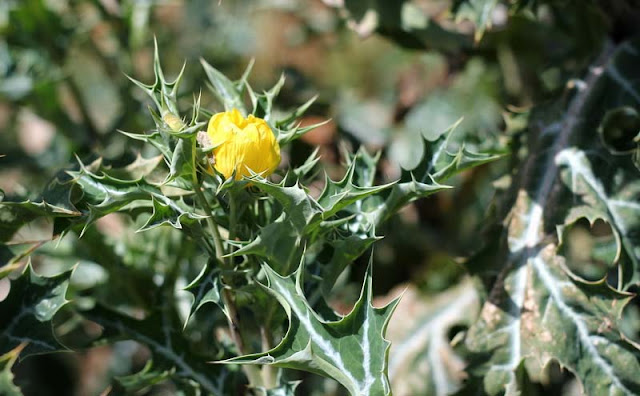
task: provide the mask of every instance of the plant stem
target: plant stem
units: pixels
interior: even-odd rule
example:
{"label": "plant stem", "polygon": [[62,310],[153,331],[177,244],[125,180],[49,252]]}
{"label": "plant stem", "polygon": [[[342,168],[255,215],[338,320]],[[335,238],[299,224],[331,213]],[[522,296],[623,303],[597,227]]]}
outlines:
{"label": "plant stem", "polygon": [[235,240],[236,234],[237,215],[238,215],[237,211],[236,196],[233,192],[230,192],[229,195],[230,217],[229,234],[229,240]]}
{"label": "plant stem", "polygon": [[[218,227],[214,219],[210,204],[203,193],[196,172],[196,143],[194,139],[192,146],[192,179],[193,187],[197,200],[207,216],[206,220],[211,232],[215,248],[215,258],[228,269],[231,269],[231,261],[223,258],[225,253]],[[224,288],[222,294],[223,301],[228,313],[228,325],[230,333],[239,353],[244,356],[247,352],[240,328],[240,322],[235,303],[228,288]],[[258,367],[251,365],[243,365],[242,367],[249,380],[251,386],[262,386],[263,382]]]}
{"label": "plant stem", "polygon": [[206,220],[212,235],[215,248],[215,254],[217,259],[226,265],[228,262],[222,258],[224,252],[220,234],[208,201],[202,191],[200,183],[197,176],[196,157],[196,142],[195,139],[192,143],[192,181],[193,187],[197,200],[207,216]]}
{"label": "plant stem", "polygon": [[[277,367],[270,365],[264,365],[262,371],[262,378],[267,389],[274,388],[277,384]],[[267,351],[273,349],[273,336],[271,332],[270,324],[265,324],[260,327],[262,343],[263,350]]]}

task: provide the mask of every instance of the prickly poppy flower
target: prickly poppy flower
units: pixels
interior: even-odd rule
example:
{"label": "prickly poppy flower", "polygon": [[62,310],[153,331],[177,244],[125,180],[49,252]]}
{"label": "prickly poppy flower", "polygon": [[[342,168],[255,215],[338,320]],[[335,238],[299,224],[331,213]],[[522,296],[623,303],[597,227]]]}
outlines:
{"label": "prickly poppy flower", "polygon": [[236,171],[235,179],[240,179],[244,176],[251,176],[252,172],[265,177],[271,174],[276,169],[280,162],[280,147],[271,129],[264,120],[250,115],[245,119],[237,109],[231,110],[213,115],[208,125],[207,133],[210,145],[213,149],[213,167],[228,179]]}

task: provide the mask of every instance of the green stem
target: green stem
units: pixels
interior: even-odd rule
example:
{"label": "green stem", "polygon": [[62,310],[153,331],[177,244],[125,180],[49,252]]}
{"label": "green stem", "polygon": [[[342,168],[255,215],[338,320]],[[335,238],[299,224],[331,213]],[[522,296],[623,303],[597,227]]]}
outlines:
{"label": "green stem", "polygon": [[[193,188],[196,195],[196,199],[205,212],[207,216],[206,220],[211,232],[215,248],[215,256],[218,261],[224,265],[227,269],[231,269],[231,261],[223,258],[225,254],[220,234],[208,201],[202,191],[202,188],[198,179],[196,169],[196,141],[193,139],[192,148],[192,178]],[[224,288],[222,294],[223,302],[228,312],[228,326],[233,340],[240,354],[243,355],[248,355],[240,328],[240,322],[234,300],[229,289]],[[243,365],[243,369],[250,382],[250,385],[256,387],[263,386],[262,378],[258,367],[251,365]]]}
{"label": "green stem", "polygon": [[194,140],[192,144],[192,169],[193,167],[192,178],[193,187],[197,200],[207,216],[206,221],[211,232],[215,248],[216,258],[221,262],[227,264],[228,262],[221,257],[224,255],[224,249],[222,243],[220,234],[208,201],[204,195],[199,181],[198,180],[196,169],[196,141]]}
{"label": "green stem", "polygon": [[231,240],[235,240],[236,236],[237,215],[238,215],[237,211],[236,196],[237,195],[230,191],[229,197],[230,215],[229,238]]}

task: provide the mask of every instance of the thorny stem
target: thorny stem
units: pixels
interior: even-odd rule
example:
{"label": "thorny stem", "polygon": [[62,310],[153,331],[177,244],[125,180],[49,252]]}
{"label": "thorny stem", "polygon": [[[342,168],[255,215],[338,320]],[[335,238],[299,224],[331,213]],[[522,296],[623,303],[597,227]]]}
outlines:
{"label": "thorny stem", "polygon": [[[196,167],[196,141],[194,140],[192,144],[192,179],[193,187],[197,200],[207,215],[207,223],[211,231],[215,248],[215,255],[216,259],[228,268],[230,268],[230,260],[223,258],[225,252],[222,243],[221,237],[209,203],[202,191],[200,183],[197,176]],[[239,353],[243,355],[248,353],[245,348],[245,345],[239,325],[240,323],[236,307],[229,288],[224,288],[222,294],[223,301],[228,313],[228,324],[232,339],[236,346]],[[262,386],[263,382],[258,367],[251,365],[243,365],[243,369],[249,380],[251,386]]]}

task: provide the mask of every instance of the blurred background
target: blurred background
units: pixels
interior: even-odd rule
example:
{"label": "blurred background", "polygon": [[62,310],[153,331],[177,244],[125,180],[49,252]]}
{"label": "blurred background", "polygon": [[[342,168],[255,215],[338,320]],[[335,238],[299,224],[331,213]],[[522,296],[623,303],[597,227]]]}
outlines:
{"label": "blurred background", "polygon": [[[607,31],[624,31],[626,20],[614,27],[607,24],[597,1],[521,2],[516,13],[510,1],[390,0],[385,1],[313,0],[0,0],[0,154],[0,190],[14,199],[36,198],[58,170],[99,153],[113,163],[129,163],[143,148],[116,130],[140,133],[153,127],[146,96],[126,76],[151,84],[153,77],[153,41],[156,37],[165,73],[174,77],[187,62],[181,91],[186,115],[195,94],[202,93],[202,107],[214,112],[222,110],[209,92],[199,58],[203,58],[231,78],[239,78],[252,59],[256,61],[249,81],[256,90],[269,89],[283,73],[287,79],[277,105],[283,109],[296,107],[318,94],[318,99],[301,121],[304,125],[331,120],[296,142],[286,154],[284,166],[303,162],[317,145],[320,149],[322,166],[333,177],[341,176],[344,151],[363,147],[382,154],[380,170],[382,181],[396,180],[402,167],[412,169],[422,156],[423,139],[433,140],[463,116],[450,142],[453,151],[463,143],[472,151],[508,151],[508,144],[522,127],[526,110],[563,90],[566,79],[583,69]],[[472,319],[480,304],[465,276],[464,259],[482,247],[481,230],[496,190],[506,186],[510,159],[464,173],[453,181],[456,188],[413,204],[376,233],[385,236],[375,249],[376,294],[381,302],[408,290],[389,332],[394,343],[389,371],[397,395],[434,394],[433,389],[456,391],[463,363],[450,345],[451,338]],[[102,347],[75,354],[32,357],[16,365],[17,382],[29,395],[99,395],[114,375],[132,374],[144,366],[145,354],[134,354],[135,344],[121,343],[112,348]],[[595,279],[607,268],[612,240],[610,233],[586,225],[573,231],[585,243],[601,246],[602,259],[581,272]],[[358,260],[332,305],[347,310],[357,296],[367,257]],[[322,386],[304,385],[299,394],[339,394],[336,384],[316,379]],[[436,315],[440,307],[461,303],[467,315]],[[119,223],[101,223],[98,230],[117,239]],[[546,378],[546,388],[560,392],[562,373]],[[624,2],[613,2],[608,12],[625,14]],[[486,16],[472,4],[492,3]],[[149,394],[175,391],[159,388]]]}

